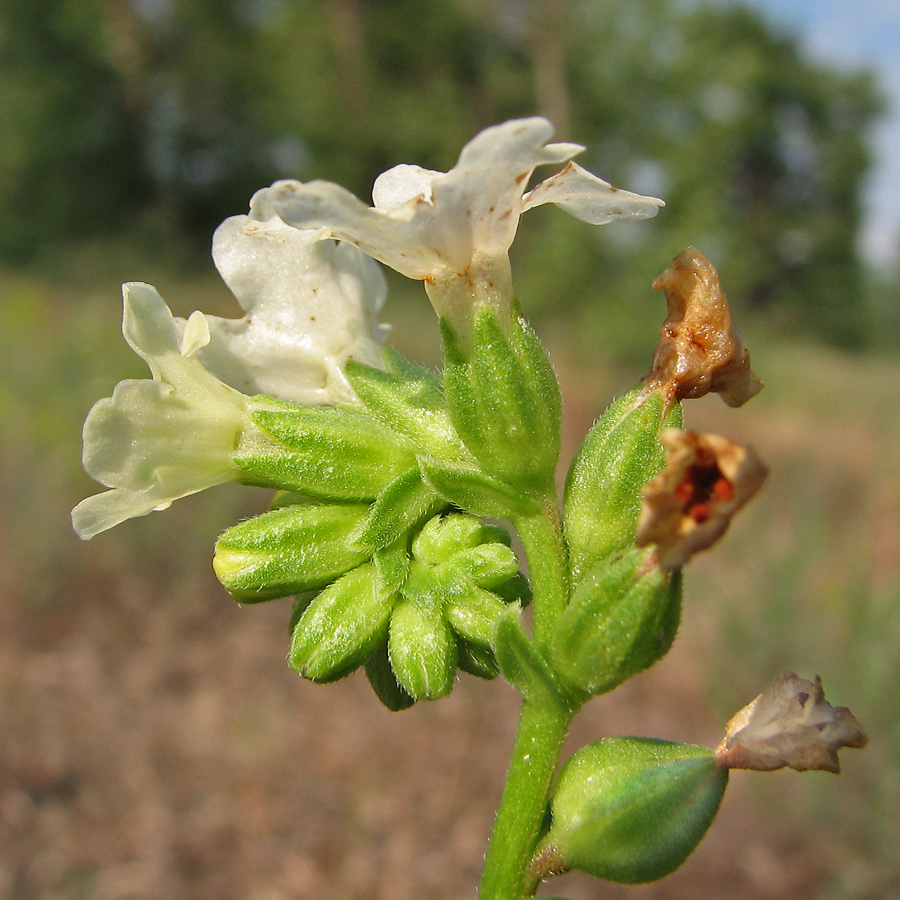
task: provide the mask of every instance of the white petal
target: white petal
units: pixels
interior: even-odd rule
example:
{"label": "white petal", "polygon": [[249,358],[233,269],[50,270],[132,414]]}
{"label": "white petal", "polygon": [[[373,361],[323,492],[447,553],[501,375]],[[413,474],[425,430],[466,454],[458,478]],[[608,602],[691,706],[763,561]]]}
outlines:
{"label": "white petal", "polygon": [[572,161],[563,170],[540,183],[525,197],[524,210],[546,203],[554,203],[578,219],[595,225],[606,224],[613,221],[624,221],[648,218],[656,215],[660,207],[666,204],[661,200],[617,189]]}
{"label": "white petal", "polygon": [[197,352],[206,368],[227,383],[247,394],[267,394],[288,400],[307,403],[354,402],[356,398],[341,370],[348,357],[378,366],[381,331],[375,318],[386,297],[386,282],[378,265],[352,246],[317,240],[314,232],[297,230],[277,218],[261,223],[242,215],[224,221],[213,237],[213,256],[219,271],[248,315],[240,320],[206,316],[212,339]]}
{"label": "white petal", "polygon": [[415,165],[401,164],[388,170],[377,177],[372,190],[373,202],[376,209],[389,210],[402,206],[409,201],[420,197],[427,203],[431,203],[431,185],[434,178],[444,174]]}
{"label": "white petal", "polygon": [[421,239],[422,228],[417,212],[424,204],[396,209],[387,212],[368,207],[347,190],[328,182],[316,181],[305,184],[294,181],[280,181],[254,195],[251,205],[252,214],[257,215],[272,211],[288,224],[300,230],[310,230],[322,236],[350,242],[367,254],[410,278],[423,279],[443,265],[440,251]]}
{"label": "white petal", "polygon": [[[181,355],[174,319],[159,294],[150,285],[126,285],[123,330],[134,349],[149,364],[155,380],[126,380],[117,385],[112,396],[96,403],[85,421],[83,461],[87,473],[113,490],[84,501],[72,512],[76,531],[85,539],[122,521],[167,506],[174,500],[236,477],[237,469],[231,459],[242,431],[249,426],[248,399],[215,379],[194,356]],[[186,344],[197,344],[203,336],[203,321],[194,318]]]}
{"label": "white petal", "polygon": [[181,338],[180,348],[182,356],[186,357],[192,355],[202,347],[206,346],[210,340],[210,332],[208,323],[203,313],[199,311],[194,311],[187,320]]}

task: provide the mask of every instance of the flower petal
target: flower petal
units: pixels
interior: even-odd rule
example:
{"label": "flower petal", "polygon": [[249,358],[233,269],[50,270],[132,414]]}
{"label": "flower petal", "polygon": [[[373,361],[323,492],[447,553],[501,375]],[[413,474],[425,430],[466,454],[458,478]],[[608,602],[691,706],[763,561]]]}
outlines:
{"label": "flower petal", "polygon": [[540,183],[524,198],[524,210],[546,203],[553,203],[580,220],[597,225],[613,222],[643,219],[655,216],[659,208],[665,205],[662,200],[633,193],[616,188],[572,161],[563,170]]}
{"label": "flower petal", "polygon": [[[90,476],[113,490],[84,500],[73,511],[73,526],[84,540],[123,521],[168,506],[173,500],[235,478],[240,473],[231,458],[243,431],[249,427],[248,399],[211,376],[194,355],[182,356],[173,316],[158,293],[148,285],[125,285],[123,329],[131,346],[149,364],[155,380],[126,380],[117,385],[112,396],[95,403],[84,425],[83,465]],[[185,349],[202,343],[205,328],[202,319],[192,318]]]}
{"label": "flower petal", "polygon": [[313,403],[355,402],[356,397],[344,375],[343,366],[349,357],[380,366],[379,341],[382,334],[375,317],[386,297],[386,282],[378,265],[353,246],[317,240],[317,232],[297,230],[276,218],[262,223],[241,215],[227,219],[216,231],[213,242],[213,256],[220,273],[248,315],[241,319],[206,316],[211,335],[209,344],[198,349],[198,359],[220,379],[248,394],[267,394],[294,402]]}

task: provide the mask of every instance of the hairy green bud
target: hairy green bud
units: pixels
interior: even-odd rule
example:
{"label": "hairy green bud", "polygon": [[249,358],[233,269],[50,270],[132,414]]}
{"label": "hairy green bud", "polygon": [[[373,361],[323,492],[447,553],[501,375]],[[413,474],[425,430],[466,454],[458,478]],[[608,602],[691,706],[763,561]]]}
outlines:
{"label": "hairy green bud", "polygon": [[560,449],[561,403],[558,384],[546,353],[530,326],[515,315],[503,328],[494,309],[486,305],[477,308],[469,347],[464,348],[447,321],[441,320],[445,359],[444,382],[447,399],[456,430],[486,472],[528,493],[552,485]]}
{"label": "hairy green bud", "polygon": [[323,504],[311,503],[286,506],[247,520],[225,531],[217,542],[213,566],[218,578],[233,597],[242,602],[255,602],[282,597],[321,587],[368,559],[368,552],[351,547],[350,536],[367,515],[368,507],[364,504]]}
{"label": "hairy green bud", "polygon": [[535,858],[534,866],[539,868],[542,859],[553,860],[555,871],[576,869],[610,881],[633,884],[657,880],[677,869],[694,850],[717,813],[728,779],[728,772],[717,767],[714,752],[706,748],[645,738],[611,737],[583,747],[568,760],[559,777],[551,807],[552,825]]}
{"label": "hairy green bud", "polygon": [[659,438],[660,427],[678,427],[681,423],[681,408],[676,404],[668,410],[662,392],[640,385],[613,403],[593,426],[570,468],[565,489],[565,517],[573,582],[577,584],[584,574],[600,561],[634,543],[643,487],[664,465],[664,450]]}
{"label": "hairy green bud", "polygon": [[657,662],[669,649],[675,637],[680,619],[681,591],[680,572],[671,574],[661,570],[655,563],[654,551],[632,547],[621,555],[598,564],[584,576],[558,623],[552,641],[553,658],[559,675],[573,687],[593,695],[605,693]]}
{"label": "hairy green bud", "polygon": [[289,655],[290,666],[309,679],[322,682],[331,681],[346,675],[367,660],[385,639],[391,612],[396,596],[381,591],[374,565],[366,563],[352,570],[319,593],[309,604],[294,629]]}

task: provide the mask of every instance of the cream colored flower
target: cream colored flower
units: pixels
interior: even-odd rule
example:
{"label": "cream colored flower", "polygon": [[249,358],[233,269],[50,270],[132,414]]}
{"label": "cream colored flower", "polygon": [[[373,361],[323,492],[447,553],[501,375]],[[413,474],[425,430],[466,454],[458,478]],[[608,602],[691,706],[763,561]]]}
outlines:
{"label": "cream colored flower", "polygon": [[423,280],[436,311],[450,322],[459,334],[466,335],[473,304],[489,304],[503,315],[511,309],[512,289],[508,252],[522,212],[543,203],[555,203],[579,219],[595,224],[654,216],[663,201],[618,190],[572,162],[527,193],[528,181],[537,165],[565,163],[584,148],[570,143],[547,144],[554,128],[543,118],[513,120],[483,131],[464,147],[456,166],[446,174],[402,164],[380,175],[373,189],[374,208],[367,206],[346,190],[329,182],[280,181],[254,195],[250,214],[265,221],[276,215],[298,229],[317,229],[320,237],[333,237],[355,244],[369,255],[413,279]]}
{"label": "cream colored flower", "polygon": [[243,432],[252,428],[248,414],[252,400],[213,377],[197,359],[197,350],[207,345],[211,335],[204,315],[195,312],[183,326],[179,337],[174,318],[158,292],[148,284],[132,283],[124,285],[123,333],[130,346],[149,365],[153,380],[126,380],[117,385],[112,396],[95,403],[84,424],[83,464],[88,474],[112,490],[89,497],[76,506],[72,514],[74,529],[85,540],[126,520],[168,507],[174,500],[238,477],[240,471],[231,460]]}
{"label": "cream colored flower", "polygon": [[[350,358],[380,367],[379,344],[385,330],[377,325],[376,316],[386,297],[386,284],[379,266],[351,244],[318,239],[317,233],[290,227],[277,218],[262,222],[248,216],[234,216],[221,224],[213,237],[213,257],[219,272],[247,314],[241,320],[207,316],[211,340],[196,352],[203,365],[223,381],[247,394],[264,394],[309,405],[359,402],[344,373],[344,366]],[[177,320],[180,329],[184,330],[184,320]]]}

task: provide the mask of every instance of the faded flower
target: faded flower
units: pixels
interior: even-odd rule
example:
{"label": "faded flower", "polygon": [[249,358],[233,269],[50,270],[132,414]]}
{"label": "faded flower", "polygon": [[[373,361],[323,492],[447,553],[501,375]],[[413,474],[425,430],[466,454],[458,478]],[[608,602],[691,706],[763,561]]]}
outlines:
{"label": "faded flower", "polygon": [[838,751],[844,747],[862,748],[867,744],[867,738],[858,721],[846,707],[834,708],[826,701],[819,676],[812,683],[792,673],[784,673],[777,678],[766,691],[735,715],[728,723],[725,736],[715,752],[719,767],[768,771],[788,766],[798,771],[822,770],[838,774],[840,770]]}
{"label": "faded flower", "polygon": [[387,289],[380,267],[351,244],[319,240],[318,233],[289,227],[280,220],[259,221],[247,216],[236,216],[223,221],[213,237],[213,256],[218,270],[247,314],[241,320],[208,316],[210,342],[197,350],[197,357],[207,369],[228,384],[247,394],[267,394],[281,399],[310,404],[359,402],[343,371],[348,358],[380,367],[379,345],[385,329],[378,327],[375,315],[385,301]]}
{"label": "faded flower", "polygon": [[511,121],[482,131],[463,149],[456,167],[445,173],[402,164],[380,175],[373,188],[374,207],[369,207],[340,186],[326,182],[280,181],[254,195],[250,215],[265,221],[276,215],[299,229],[318,229],[319,236],[346,240],[409,278],[422,280],[435,309],[463,336],[468,330],[472,305],[485,303],[508,316],[512,301],[511,271],[507,254],[523,211],[545,203],[555,203],[579,219],[594,224],[654,216],[663,201],[618,190],[572,162],[527,193],[527,184],[536,166],[566,162],[583,149],[579,144],[547,143],[554,129],[544,118]]}
{"label": "faded flower", "polygon": [[692,555],[709,547],[723,535],[735,513],[758,492],[767,474],[767,469],[751,448],[745,448],[720,436],[666,428],[659,433],[666,450],[666,467],[645,486],[637,529],[637,542],[640,547],[656,543],[661,569],[674,570],[684,565]]}
{"label": "faded flower", "polygon": [[727,404],[734,407],[740,406],[759,392],[764,385],[750,369],[749,352],[742,338],[733,325],[726,297],[721,287],[717,271],[707,258],[693,247],[689,247],[673,259],[673,265],[652,283],[655,290],[664,289],[668,306],[668,316],[663,326],[651,369],[645,379],[649,387],[662,389],[672,401],[701,397],[711,392],[719,393]]}

